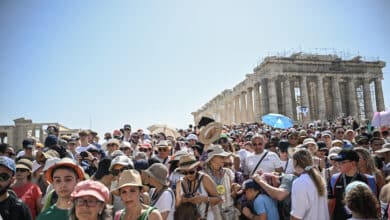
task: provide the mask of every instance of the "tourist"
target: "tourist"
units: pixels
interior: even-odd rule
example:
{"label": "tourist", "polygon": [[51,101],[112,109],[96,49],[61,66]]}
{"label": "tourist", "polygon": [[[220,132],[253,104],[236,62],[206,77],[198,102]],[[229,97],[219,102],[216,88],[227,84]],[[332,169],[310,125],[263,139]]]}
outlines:
{"label": "tourist", "polygon": [[78,133],[79,136],[80,146],[77,146],[76,148],[76,152],[79,154],[84,151],[85,151],[90,147],[94,145],[90,144],[89,136],[90,132],[87,130],[83,130]]}
{"label": "tourist", "polygon": [[158,154],[153,157],[154,159],[158,159],[161,163],[168,167],[169,164],[171,147],[172,145],[166,140],[162,140],[158,142],[157,146],[158,150]]}
{"label": "tourist", "polygon": [[9,189],[11,185],[15,179],[16,167],[15,162],[11,159],[5,156],[0,156],[0,218],[7,220],[31,220],[32,218],[30,211],[28,207],[22,200],[17,197],[13,191]]}
{"label": "tourist", "polygon": [[58,220],[62,220],[69,219],[68,213],[71,207],[71,194],[75,187],[78,182],[84,179],[84,174],[82,168],[77,165],[72,159],[67,158],[63,158],[48,169],[45,174],[46,178],[53,186],[58,197],[56,203],[46,210],[39,215],[37,219],[40,220],[51,220],[53,219]]}
{"label": "tourist", "polygon": [[263,190],[257,182],[252,179],[249,179],[244,182],[242,187],[245,193],[246,198],[251,202],[251,210],[248,206],[243,208],[242,213],[244,215],[249,219],[277,220],[279,217],[276,202],[267,195],[265,194]]}
{"label": "tourist", "polygon": [[106,151],[107,149],[106,153],[107,157],[113,159],[112,154],[114,151],[119,150],[120,143],[118,139],[112,138],[114,139],[110,139],[106,144]]}
{"label": "tourist", "polygon": [[176,187],[176,210],[180,209],[180,205],[186,203],[191,203],[197,205],[197,208],[202,218],[209,220],[214,220],[213,206],[218,205],[222,200],[219,196],[213,181],[209,175],[199,172],[198,169],[200,163],[193,155],[189,154],[181,157],[179,162],[179,166],[177,170],[181,172],[184,176],[184,178],[178,181]]}
{"label": "tourist", "polygon": [[112,220],[112,216],[110,207],[107,204],[109,197],[109,191],[107,187],[101,183],[96,181],[90,180],[86,180],[78,183],[71,194],[72,200],[72,206],[69,213],[69,220]]}
{"label": "tourist", "polygon": [[121,141],[123,141],[130,142],[131,140],[131,126],[129,124],[125,124],[123,127],[123,136],[121,137]]}
{"label": "tourist", "polygon": [[121,173],[118,184],[118,187],[110,191],[115,195],[120,197],[125,208],[118,211],[115,214],[114,220],[125,220],[129,219],[146,220],[162,220],[161,214],[159,212],[156,208],[143,204],[140,200],[141,196],[142,188],[143,187],[140,174],[135,170],[126,170]]}
{"label": "tourist", "polygon": [[160,163],[155,163],[147,169],[143,171],[146,176],[146,183],[153,187],[149,190],[150,200],[151,200],[150,205],[158,209],[161,215],[163,220],[174,220],[175,204],[175,196],[173,190],[169,187],[168,172],[168,168],[164,165]]}
{"label": "tourist", "polygon": [[42,193],[40,187],[35,184],[31,182],[32,174],[32,162],[28,159],[23,158],[18,160],[16,164],[16,180],[12,187],[13,190],[16,194],[23,202],[27,204],[30,210],[32,218],[34,220],[40,211],[41,207],[41,203]]}
{"label": "tourist", "polygon": [[314,166],[312,156],[309,151],[305,149],[302,149],[295,152],[293,156],[293,160],[295,172],[300,176],[292,183],[291,200],[291,219],[305,219],[309,220],[313,219],[320,220],[328,220],[329,218],[328,208],[326,196],[326,189],[325,182],[318,171]]}

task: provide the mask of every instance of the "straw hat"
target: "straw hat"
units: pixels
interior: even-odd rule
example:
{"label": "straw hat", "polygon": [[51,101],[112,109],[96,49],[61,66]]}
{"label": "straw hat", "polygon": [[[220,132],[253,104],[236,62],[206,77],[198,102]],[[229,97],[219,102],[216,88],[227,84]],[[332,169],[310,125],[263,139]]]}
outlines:
{"label": "straw hat", "polygon": [[168,186],[169,185],[168,176],[168,168],[164,165],[160,163],[156,163],[152,165],[147,169],[143,171],[149,176],[150,177],[151,177],[160,183],[164,186]]}
{"label": "straw hat", "polygon": [[28,172],[32,172],[32,161],[28,159],[23,158],[19,160],[16,163],[16,169],[20,168],[21,169],[26,169],[30,171]]}
{"label": "straw hat", "polygon": [[210,144],[219,139],[223,127],[221,123],[215,122],[211,122],[201,129],[199,135],[199,141],[204,144],[206,145]]}
{"label": "straw hat", "polygon": [[190,154],[186,154],[188,155],[182,155],[179,161],[179,165],[176,171],[184,170],[188,170],[192,169],[196,167],[200,164],[200,161],[197,160],[194,155]]}
{"label": "straw hat", "polygon": [[134,186],[143,187],[141,177],[139,172],[135,170],[131,169],[132,170],[124,170],[121,174],[119,178],[118,185],[119,186],[111,191],[114,195],[119,196],[119,189],[128,186]]}
{"label": "straw hat", "polygon": [[208,151],[208,158],[206,159],[206,163],[208,163],[213,157],[218,156],[226,157],[231,155],[231,153],[224,151],[224,149],[219,145],[211,145],[208,150],[207,153]]}
{"label": "straw hat", "polygon": [[84,173],[82,168],[75,163],[75,161],[69,158],[63,158],[54,164],[50,167],[48,169],[45,175],[47,180],[51,183],[53,182],[52,173],[57,167],[62,166],[66,166],[71,168],[74,169],[77,174],[79,180],[84,180],[85,178]]}

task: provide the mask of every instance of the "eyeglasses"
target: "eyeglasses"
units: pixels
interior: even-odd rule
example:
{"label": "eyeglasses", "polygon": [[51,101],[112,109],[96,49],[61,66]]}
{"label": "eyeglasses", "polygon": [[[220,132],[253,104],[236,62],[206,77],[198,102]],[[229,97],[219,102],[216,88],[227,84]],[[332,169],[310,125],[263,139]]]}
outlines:
{"label": "eyeglasses", "polygon": [[18,168],[17,167],[16,172],[27,172],[30,170],[22,168]]}
{"label": "eyeglasses", "polygon": [[95,207],[98,205],[96,204],[102,203],[104,203],[100,201],[95,199],[96,200],[89,200],[78,198],[74,200],[76,201],[75,202],[77,206],[82,206],[86,205],[88,207]]}
{"label": "eyeglasses", "polygon": [[107,144],[107,148],[108,147],[118,146],[116,144]]}
{"label": "eyeglasses", "polygon": [[113,169],[112,168],[111,173],[113,176],[117,176],[122,172],[124,172],[122,171],[129,169],[126,167],[124,167],[120,169]]}
{"label": "eyeglasses", "polygon": [[184,175],[188,175],[186,174],[190,175],[194,175],[196,172],[196,170],[192,170],[188,171],[184,171],[180,172]]}
{"label": "eyeglasses", "polygon": [[5,173],[0,173],[0,182],[4,182],[9,180],[11,177],[9,174]]}
{"label": "eyeglasses", "polygon": [[168,151],[168,148],[158,148],[158,151],[164,152]]}

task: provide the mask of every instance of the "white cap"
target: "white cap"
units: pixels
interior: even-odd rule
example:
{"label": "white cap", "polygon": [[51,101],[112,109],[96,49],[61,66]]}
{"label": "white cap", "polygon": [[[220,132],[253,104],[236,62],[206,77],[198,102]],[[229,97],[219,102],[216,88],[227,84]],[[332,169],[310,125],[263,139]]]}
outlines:
{"label": "white cap", "polygon": [[58,158],[48,158],[46,161],[44,166],[43,171],[47,171],[50,167],[54,165],[59,161],[61,160]]}
{"label": "white cap", "polygon": [[198,141],[198,137],[194,134],[189,134],[186,138],[187,141],[193,140]]}
{"label": "white cap", "polygon": [[43,165],[39,164],[35,159],[32,164],[32,173],[33,173],[41,167]]}

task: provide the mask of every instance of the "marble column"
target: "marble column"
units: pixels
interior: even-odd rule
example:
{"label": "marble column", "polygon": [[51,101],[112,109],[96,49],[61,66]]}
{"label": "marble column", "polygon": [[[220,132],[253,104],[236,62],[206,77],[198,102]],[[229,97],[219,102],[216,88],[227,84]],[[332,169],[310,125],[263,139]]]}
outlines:
{"label": "marble column", "polygon": [[[301,106],[303,106],[309,108],[309,104],[309,100],[307,86],[307,79],[305,75],[302,75],[300,79],[300,83],[301,101]],[[307,113],[306,113],[305,117],[310,120],[311,116],[310,115],[310,109],[308,109]]]}
{"label": "marble column", "polygon": [[235,98],[235,123],[239,124],[240,122],[241,124],[240,109],[240,96],[238,95],[236,95]]}
{"label": "marble column", "polygon": [[365,118],[371,120],[373,116],[373,112],[372,103],[370,87],[370,79],[364,79],[363,82],[363,90],[364,102],[365,114]]}
{"label": "marble column", "polygon": [[357,118],[358,114],[357,96],[356,95],[355,81],[354,78],[350,77],[352,78],[348,78],[348,98],[349,108],[350,112],[349,113],[352,117]]}
{"label": "marble column", "polygon": [[266,79],[262,79],[261,82],[261,111],[262,115],[264,115],[270,113],[269,104],[268,94],[269,94],[268,88],[267,83],[268,85],[268,80]]}
{"label": "marble column", "polygon": [[255,122],[259,122],[261,118],[262,114],[261,113],[261,99],[259,89],[259,83],[256,83],[254,87],[254,119]]}
{"label": "marble column", "polygon": [[276,79],[270,78],[268,80],[268,89],[269,107],[269,112],[272,113],[279,113],[278,110],[278,105],[277,96],[275,80]]}
{"label": "marble column", "polygon": [[293,117],[294,120],[298,120],[297,105],[297,103],[295,91],[295,82],[297,82],[293,79],[290,80],[290,84],[291,98],[292,98],[291,101],[292,105]]}
{"label": "marble column", "polygon": [[247,110],[246,95],[246,91],[242,91],[241,94],[240,105],[241,103],[241,121],[245,123],[248,122],[247,115]]}
{"label": "marble column", "polygon": [[340,116],[341,116],[342,112],[341,98],[339,84],[340,80],[338,76],[334,76],[333,78],[332,76],[332,84],[333,102],[333,117],[336,118]]}
{"label": "marble column", "polygon": [[384,99],[382,87],[382,80],[380,78],[376,78],[375,81],[375,91],[376,103],[376,107],[378,112],[383,111],[385,111]]}
{"label": "marble column", "polygon": [[323,77],[322,75],[318,75],[317,80],[317,91],[318,109],[318,119],[321,119],[319,120],[324,121],[326,118],[326,112],[325,99],[323,83]]}
{"label": "marble column", "polygon": [[253,88],[251,87],[250,86],[247,90],[247,104],[248,118],[248,122],[252,123],[254,122],[254,118],[253,101]]}
{"label": "marble column", "polygon": [[283,92],[284,94],[284,102],[285,112],[286,116],[290,117],[292,119],[294,118],[292,106],[292,99],[291,92],[290,81],[289,77],[285,77],[284,82]]}

